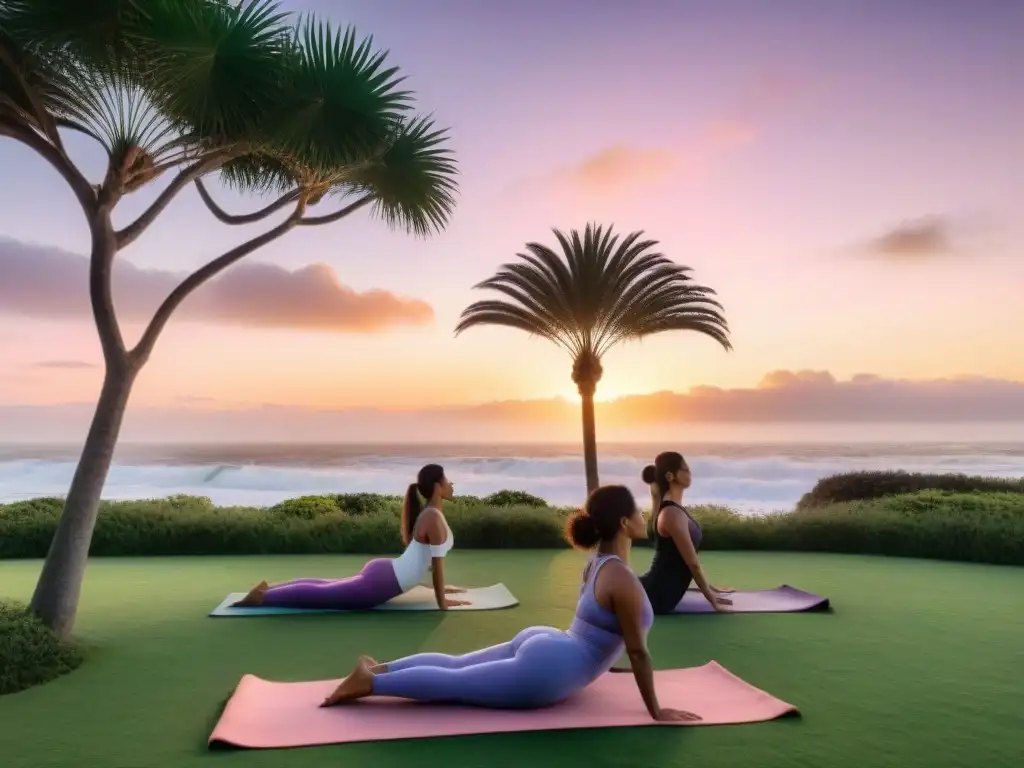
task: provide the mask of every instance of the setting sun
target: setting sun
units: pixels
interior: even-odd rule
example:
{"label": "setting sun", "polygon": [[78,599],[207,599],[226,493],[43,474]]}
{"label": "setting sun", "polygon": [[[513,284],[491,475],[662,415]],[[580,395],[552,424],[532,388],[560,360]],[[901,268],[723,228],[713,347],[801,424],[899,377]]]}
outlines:
{"label": "setting sun", "polygon": [[[610,388],[602,388],[599,386],[594,398],[594,402],[609,402],[634,393]],[[557,396],[569,402],[579,402],[581,398],[577,390],[574,388],[562,392]]]}

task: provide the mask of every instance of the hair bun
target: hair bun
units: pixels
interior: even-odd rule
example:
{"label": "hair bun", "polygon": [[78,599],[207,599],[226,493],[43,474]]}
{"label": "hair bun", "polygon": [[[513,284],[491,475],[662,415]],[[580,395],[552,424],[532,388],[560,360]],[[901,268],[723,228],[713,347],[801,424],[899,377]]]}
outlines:
{"label": "hair bun", "polygon": [[591,549],[599,543],[601,537],[595,520],[584,511],[576,511],[569,519],[567,525],[567,534],[572,544],[581,549]]}
{"label": "hair bun", "polygon": [[641,476],[643,481],[648,484],[651,484],[657,481],[657,470],[654,464],[649,464],[643,468]]}

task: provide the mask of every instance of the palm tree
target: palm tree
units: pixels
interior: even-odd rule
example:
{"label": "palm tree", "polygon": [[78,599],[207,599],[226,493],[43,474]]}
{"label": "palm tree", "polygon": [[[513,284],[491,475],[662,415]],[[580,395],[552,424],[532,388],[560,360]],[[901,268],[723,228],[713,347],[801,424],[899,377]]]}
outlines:
{"label": "palm tree", "polygon": [[[101,494],[133,384],[173,312],[190,293],[255,250],[297,228],[331,224],[363,208],[389,225],[423,237],[446,227],[454,205],[456,166],[444,132],[428,118],[411,116],[412,94],[399,88],[403,79],[371,42],[310,16],[295,21],[272,0],[123,0],[108,2],[73,0],[0,0],[0,136],[26,145],[59,174],[72,191],[90,228],[90,300],[105,363],[105,376],[94,415],[32,603],[33,610],[62,637],[72,630]],[[111,285],[112,264],[119,251],[137,240],[184,189],[194,184],[212,215],[229,226],[269,221],[264,231],[205,264],[174,289],[161,304],[134,347],[126,345],[117,318]],[[216,203],[203,182],[213,175],[242,192],[273,196],[271,202],[248,214],[229,214]],[[103,179],[89,180],[71,158],[65,138],[71,133],[90,138],[105,151],[107,162]],[[122,199],[162,179],[168,179],[146,211],[120,228],[113,217]],[[320,201],[336,201],[331,212],[313,212]]]}
{"label": "palm tree", "polygon": [[712,289],[690,282],[689,269],[652,250],[658,242],[641,239],[643,232],[633,232],[620,241],[611,228],[588,225],[583,234],[573,229],[569,235],[553,230],[562,254],[539,243],[528,243],[519,263],[503,264],[495,275],[474,287],[500,292],[504,298],[477,301],[464,310],[454,332],[458,335],[474,326],[495,325],[518,329],[558,344],[573,356],[572,377],[581,395],[585,468],[588,493],[598,486],[594,396],[603,371],[601,358],[616,343],[674,330],[696,331],[712,338],[727,350],[731,349],[728,326]]}

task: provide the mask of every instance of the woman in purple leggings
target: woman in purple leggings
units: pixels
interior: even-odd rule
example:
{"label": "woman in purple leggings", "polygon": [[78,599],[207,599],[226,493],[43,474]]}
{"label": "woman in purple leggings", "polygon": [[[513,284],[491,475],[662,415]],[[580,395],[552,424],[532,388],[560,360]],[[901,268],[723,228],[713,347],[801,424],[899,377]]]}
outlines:
{"label": "woman in purple leggings", "polygon": [[627,564],[633,538],[646,538],[646,525],[630,491],[625,486],[605,486],[592,492],[584,509],[571,518],[566,531],[573,546],[594,551],[586,566],[575,616],[568,631],[547,627],[531,627],[520,632],[512,641],[460,656],[425,653],[382,664],[367,656],[361,656],[352,672],[321,705],[330,706],[370,696],[388,696],[424,702],[453,703],[503,709],[536,709],[561,702],[607,673],[625,648],[628,654],[639,692],[652,718],[659,721],[699,720],[695,714],[662,708],[655,694],[651,661],[646,644],[646,634],[653,621],[653,612],[637,577]]}
{"label": "woman in purple leggings", "polygon": [[[459,588],[445,586],[443,563],[445,557],[454,545],[454,538],[441,509],[443,500],[453,498],[454,487],[439,464],[428,464],[419,471],[416,482],[408,486],[403,505],[401,523],[402,539],[406,549],[399,558],[378,558],[368,561],[357,575],[342,579],[298,579],[272,586],[264,581],[256,586],[235,607],[269,606],[312,609],[367,610],[382,604],[419,585],[430,568],[437,603],[441,610],[466,603],[446,596],[465,591]],[[428,501],[424,507],[421,496]]]}

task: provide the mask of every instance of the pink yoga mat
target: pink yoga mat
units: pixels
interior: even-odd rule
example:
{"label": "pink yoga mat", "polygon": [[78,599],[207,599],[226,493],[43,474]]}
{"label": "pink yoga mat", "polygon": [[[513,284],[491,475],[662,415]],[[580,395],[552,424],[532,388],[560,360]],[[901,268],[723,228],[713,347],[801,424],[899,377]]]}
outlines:
{"label": "pink yoga mat", "polygon": [[[243,677],[209,738],[209,745],[254,748],[282,748],[356,742],[407,739],[487,733],[663,725],[652,720],[645,709],[632,674],[608,673],[566,702],[547,709],[527,711],[499,710],[458,706],[418,704],[394,699],[369,699],[333,708],[319,708],[319,703],[335,688],[337,680],[290,683],[270,682],[248,674]],[[694,725],[723,725],[765,721],[798,712],[797,708],[751,685],[713,661],[699,667],[655,672],[656,689],[662,706],[692,711],[705,718]]]}

